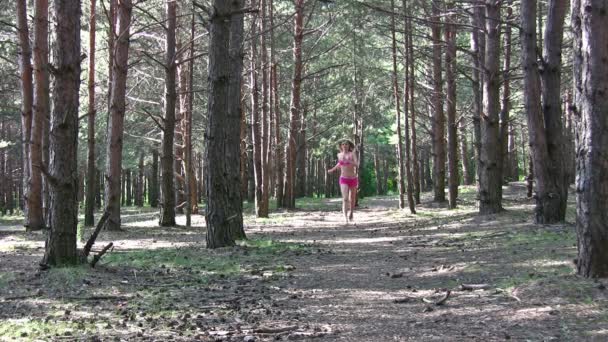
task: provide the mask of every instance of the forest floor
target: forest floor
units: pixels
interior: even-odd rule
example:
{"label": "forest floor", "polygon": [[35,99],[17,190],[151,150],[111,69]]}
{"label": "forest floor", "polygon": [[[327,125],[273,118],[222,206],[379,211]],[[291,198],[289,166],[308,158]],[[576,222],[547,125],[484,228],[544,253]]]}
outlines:
{"label": "forest floor", "polygon": [[[364,198],[355,214],[355,224],[343,225],[339,199],[301,200],[296,211],[275,211],[266,219],[255,219],[250,212],[244,218],[249,240],[232,249],[205,250],[204,218],[195,215],[192,228],[157,228],[157,213],[147,209],[124,208],[123,232],[103,232],[96,245],[97,250],[111,240],[116,245],[93,270],[87,266],[42,271],[37,268],[44,251],[43,233],[24,233],[17,218],[0,218],[0,340],[167,341],[272,341],[277,340],[328,341],[608,341],[608,279],[588,280],[575,276],[573,260],[576,256],[573,199],[570,206],[567,225],[532,225],[533,201],[526,198],[523,183],[514,183],[504,188],[504,213],[483,217],[476,214],[473,187],[462,187],[457,210],[449,210],[424,198],[416,216],[397,208],[396,196]],[[477,285],[467,291],[466,285]]]}

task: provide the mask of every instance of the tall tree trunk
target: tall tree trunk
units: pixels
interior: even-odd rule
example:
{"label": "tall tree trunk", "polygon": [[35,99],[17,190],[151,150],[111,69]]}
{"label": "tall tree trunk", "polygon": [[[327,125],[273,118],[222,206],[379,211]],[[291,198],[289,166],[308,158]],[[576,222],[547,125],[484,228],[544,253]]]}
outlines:
{"label": "tall tree trunk", "polygon": [[[263,143],[262,134],[263,118],[260,117],[259,88],[258,73],[260,69],[258,61],[258,57],[257,39],[252,39],[250,45],[251,50],[250,63],[250,78],[251,100],[251,120],[253,151],[255,191],[255,209],[256,217],[268,217],[268,211],[264,212],[263,191]],[[251,23],[251,35],[257,38],[257,34],[259,15],[254,14]],[[254,0],[250,3],[253,8],[258,7],[257,2]]]}
{"label": "tall tree trunk", "polygon": [[509,130],[510,110],[510,98],[511,94],[510,87],[511,50],[511,35],[512,8],[507,5],[507,15],[506,22],[504,26],[504,44],[503,73],[503,86],[501,106],[500,117],[500,125],[501,163],[502,177],[503,181],[508,181],[513,179],[511,172],[508,149]]}
{"label": "tall tree trunk", "polygon": [[441,202],[445,201],[445,174],[446,154],[445,131],[445,117],[443,107],[442,67],[441,24],[440,8],[442,0],[432,0],[432,22],[431,26],[433,46],[433,93],[432,97],[433,109],[432,129],[433,145],[433,187],[434,193],[433,200],[437,202]]}
{"label": "tall tree trunk", "polygon": [[17,22],[19,41],[19,62],[21,94],[22,99],[21,104],[22,162],[22,167],[24,190],[26,201],[26,205],[24,209],[26,220],[25,226],[29,226],[29,218],[27,200],[29,196],[29,160],[32,119],[33,103],[33,89],[31,57],[32,56],[27,18],[27,0],[17,0]]}
{"label": "tall tree trunk", "polygon": [[547,181],[552,184],[546,188],[549,192],[539,199],[542,203],[542,219],[537,218],[537,222],[550,223],[563,222],[565,218],[568,194],[568,181],[566,171],[566,147],[561,102],[561,74],[563,31],[565,18],[568,7],[568,0],[549,0],[548,5],[548,11],[545,29],[543,58],[544,62],[541,69],[541,89],[543,102],[544,130],[546,137],[546,145],[548,160],[543,161],[548,164],[545,169],[547,173]]}
{"label": "tall tree trunk", "polygon": [[403,143],[401,123],[400,97],[399,90],[399,86],[397,76],[397,55],[396,40],[395,25],[394,0],[391,0],[391,11],[394,13],[391,15],[392,59],[392,77],[394,101],[395,106],[397,138],[396,153],[398,176],[399,206],[400,209],[405,208],[405,194],[406,190],[405,185],[405,175],[403,155]]}
{"label": "tall tree trunk", "polygon": [[472,74],[473,107],[472,118],[474,135],[475,173],[475,179],[479,194],[481,190],[480,186],[481,172],[481,120],[483,109],[483,89],[481,85],[484,77],[483,70],[485,63],[485,35],[483,34],[484,26],[484,16],[483,1],[477,0],[475,8],[471,17],[472,26],[471,35],[471,49],[474,68]]}
{"label": "tall tree trunk", "polygon": [[207,205],[206,217],[207,229],[207,248],[215,248],[235,245],[235,239],[247,238],[243,229],[242,202],[239,181],[239,163],[225,163],[226,160],[238,160],[240,152],[240,130],[239,126],[241,111],[240,104],[242,60],[243,24],[243,0],[235,0],[228,2],[220,0],[213,0],[214,9],[210,21],[209,71],[208,134],[206,141],[206,159]]}
{"label": "tall tree trunk", "polygon": [[599,0],[573,0],[572,5],[572,23],[574,34],[574,90],[575,112],[578,116],[577,149],[577,216],[576,223],[578,247],[577,270],[578,274],[587,277],[608,277],[608,232],[606,224],[608,220],[608,198],[607,187],[608,160],[605,152],[608,148],[606,113],[608,113],[608,33],[606,22],[607,2]]}
{"label": "tall tree trunk", "polygon": [[131,169],[126,169],[125,172],[125,180],[126,200],[125,205],[128,206],[132,206],[133,202],[133,198],[132,193],[133,195],[132,186],[132,174]]}
{"label": "tall tree trunk", "polygon": [[[194,95],[194,57],[195,51],[194,47],[195,33],[195,19],[193,13],[191,18],[189,55],[190,59],[188,63],[188,77],[189,93],[188,100],[187,123],[186,132],[187,136],[186,143],[186,165],[187,181],[186,181],[188,196],[188,208],[187,215],[190,222],[190,214],[199,214],[198,205],[198,200],[197,187],[196,172],[194,162],[192,139],[193,113],[194,109],[193,101]],[[186,226],[190,226],[189,222]]]}
{"label": "tall tree trunk", "polygon": [[77,174],[78,119],[80,71],[80,2],[60,2],[55,3],[56,19],[56,34],[54,56],[55,68],[53,90],[53,109],[51,114],[50,141],[50,158],[51,162],[47,176],[50,187],[50,230],[47,236],[45,252],[42,263],[48,265],[75,264],[80,262],[76,247],[77,219],[78,214],[77,197],[78,179]]}
{"label": "tall tree trunk", "polygon": [[404,57],[405,62],[404,75],[405,82],[404,91],[404,110],[405,116],[404,120],[405,144],[405,163],[407,179],[407,196],[410,213],[414,214],[416,213],[414,196],[414,181],[411,164],[411,143],[410,139],[408,115],[407,114],[409,108],[411,114],[413,106],[410,105],[410,100],[413,100],[413,96],[411,96],[414,80],[411,76],[410,69],[413,62],[409,49],[411,45],[409,41],[412,39],[411,28],[411,19],[408,17],[412,14],[407,5],[406,0],[403,0],[402,3],[406,17],[404,20],[404,28],[406,33],[404,39]]}
{"label": "tall tree trunk", "polygon": [[167,29],[166,28],[165,59],[165,97],[164,120],[163,134],[161,152],[161,202],[159,222],[159,226],[176,226],[175,215],[176,197],[174,191],[174,172],[174,143],[175,125],[176,85],[176,64],[175,60],[176,44],[176,1],[166,1]]}
{"label": "tall tree trunk", "polygon": [[[457,134],[456,111],[456,65],[457,61],[456,40],[456,27],[453,23],[454,19],[452,15],[448,15],[445,20],[445,40],[447,45],[445,57],[447,89],[447,112],[448,146],[448,169],[449,175],[448,179],[449,197],[449,207],[452,209],[456,208],[456,202],[458,194],[459,179],[458,168],[458,153]],[[453,10],[451,7],[449,11]]]}
{"label": "tall tree trunk", "polygon": [[42,145],[45,122],[47,119],[49,108],[49,80],[47,68],[48,60],[48,0],[36,0],[35,5],[34,48],[33,52],[34,72],[34,93],[33,116],[31,126],[31,132],[29,148],[29,184],[26,188],[29,192],[27,196],[27,209],[26,226],[28,230],[39,230],[43,229],[45,225],[43,207],[43,192],[41,168],[43,164],[42,151]]}
{"label": "tall tree trunk", "polygon": [[262,204],[261,211],[267,218],[269,210],[269,193],[270,189],[269,182],[272,171],[269,167],[269,163],[271,156],[271,147],[272,143],[271,136],[271,125],[269,95],[269,74],[270,70],[268,61],[267,40],[267,28],[266,24],[267,8],[267,0],[260,0],[261,15],[260,22],[260,51],[262,78],[262,101],[261,105],[262,111],[262,138],[261,136],[262,150]]}
{"label": "tall tree trunk", "polygon": [[107,158],[106,201],[106,211],[110,213],[105,226],[109,230],[119,230],[121,222],[120,211],[120,194],[122,162],[122,154],[125,108],[126,90],[126,83],[128,68],[128,60],[132,5],[131,0],[121,0],[117,8],[117,19],[118,35],[115,41],[112,75],[111,100],[111,104],[108,131]]}
{"label": "tall tree trunk", "polygon": [[292,78],[290,111],[290,119],[285,163],[286,167],[284,198],[283,204],[285,208],[295,209],[295,194],[296,148],[298,132],[300,127],[301,95],[301,87],[303,63],[302,58],[302,48],[304,32],[304,0],[295,0],[294,35],[293,60],[294,66],[294,70]]}
{"label": "tall tree trunk", "polygon": [[88,120],[87,133],[88,131],[87,142],[88,151],[87,158],[87,174],[86,189],[85,212],[84,225],[89,227],[94,225],[95,191],[96,185],[95,147],[95,120],[96,116],[95,101],[95,60],[96,50],[95,46],[96,38],[96,0],[90,0],[89,35],[88,85],[87,83],[88,93]]}
{"label": "tall tree trunk", "polygon": [[[420,174],[418,156],[418,148],[416,130],[416,117],[415,94],[416,79],[415,76],[415,67],[416,61],[414,57],[412,20],[408,20],[408,44],[407,51],[409,60],[410,96],[410,115],[412,159],[412,178],[415,204],[420,204],[421,179]],[[412,15],[412,9],[411,8],[408,15]]]}
{"label": "tall tree trunk", "polygon": [[481,215],[497,213],[502,210],[501,149],[499,130],[500,99],[499,95],[500,81],[499,73],[500,37],[500,0],[489,0],[485,2],[486,16],[486,37],[484,77],[483,84],[483,113],[481,119],[481,124],[480,179],[480,202],[479,211]]}

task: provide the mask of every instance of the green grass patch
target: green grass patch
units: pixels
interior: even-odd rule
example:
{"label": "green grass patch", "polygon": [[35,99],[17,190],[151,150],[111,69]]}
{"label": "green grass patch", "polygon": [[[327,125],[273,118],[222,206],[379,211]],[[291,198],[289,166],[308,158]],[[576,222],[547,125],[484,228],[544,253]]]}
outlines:
{"label": "green grass patch", "polygon": [[15,214],[13,215],[7,215],[1,216],[0,214],[0,225],[22,225],[24,220],[24,218],[22,214]]}
{"label": "green grass patch", "polygon": [[506,245],[512,247],[523,244],[533,244],[537,248],[549,245],[553,245],[567,243],[569,244],[577,242],[574,230],[555,230],[555,231],[544,229],[540,230],[528,231],[511,234],[506,237]]}
{"label": "green grass patch", "polygon": [[87,265],[80,265],[76,266],[55,267],[50,269],[46,274],[46,280],[47,286],[52,287],[59,288],[63,288],[67,286],[76,286],[81,284],[82,279],[88,276],[92,272],[90,267]]}
{"label": "green grass patch", "polygon": [[46,340],[51,340],[60,336],[64,339],[71,339],[82,334],[93,333],[95,330],[95,326],[89,323],[86,324],[81,322],[77,323],[73,322],[53,321],[46,322],[38,319],[20,319],[18,320],[7,320],[0,322],[0,335],[3,340],[33,341]]}
{"label": "green grass patch", "polygon": [[13,281],[15,278],[13,274],[9,272],[0,272],[0,289],[3,288],[7,287],[11,281]]}
{"label": "green grass patch", "polygon": [[151,250],[139,250],[111,253],[105,257],[105,261],[111,265],[147,269],[166,269],[187,270],[197,274],[197,282],[206,282],[208,276],[214,275],[219,276],[236,276],[240,274],[253,272],[257,269],[272,270],[276,272],[283,272],[289,270],[280,259],[281,254],[288,252],[304,252],[312,247],[306,245],[263,239],[255,240],[248,240],[238,241],[238,247],[232,250],[228,249],[224,250],[219,253],[201,248],[167,248]]}

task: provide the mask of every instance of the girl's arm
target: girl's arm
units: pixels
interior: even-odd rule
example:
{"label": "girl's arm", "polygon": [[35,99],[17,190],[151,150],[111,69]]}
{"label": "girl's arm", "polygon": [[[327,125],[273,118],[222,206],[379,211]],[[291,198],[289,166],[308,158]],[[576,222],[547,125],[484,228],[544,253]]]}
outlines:
{"label": "girl's arm", "polygon": [[338,162],[333,168],[327,170],[329,171],[326,172],[330,173],[334,172],[340,166]]}

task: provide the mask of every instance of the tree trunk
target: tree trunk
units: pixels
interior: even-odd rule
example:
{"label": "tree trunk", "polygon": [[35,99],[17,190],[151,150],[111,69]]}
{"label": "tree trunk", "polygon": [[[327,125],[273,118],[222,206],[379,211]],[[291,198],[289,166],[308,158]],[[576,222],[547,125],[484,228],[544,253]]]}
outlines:
{"label": "tree trunk", "polygon": [[[456,65],[457,61],[456,40],[456,27],[453,23],[454,17],[450,15],[445,18],[445,40],[447,45],[445,58],[446,70],[447,92],[447,111],[448,145],[448,169],[449,175],[448,179],[449,197],[449,208],[453,209],[456,208],[456,202],[458,194],[459,179],[458,168],[458,151],[457,134],[456,111]],[[453,9],[447,9],[450,11]]]}
{"label": "tree trunk", "polygon": [[486,16],[486,35],[485,60],[483,87],[483,111],[481,119],[481,128],[480,173],[480,200],[479,213],[483,215],[496,213],[502,210],[501,149],[499,130],[500,99],[499,95],[500,81],[499,73],[500,37],[500,0],[489,0],[485,2]]}
{"label": "tree trunk", "polygon": [[[415,87],[416,83],[415,72],[415,67],[416,61],[414,58],[414,49],[412,24],[412,20],[408,20],[408,46],[407,50],[409,61],[410,94],[410,115],[412,159],[412,174],[414,196],[415,204],[420,204],[421,179],[420,174],[418,156],[418,149],[416,131],[416,117],[415,94]],[[411,15],[412,11],[410,9],[409,14]],[[384,185],[386,188],[386,181]]]}
{"label": "tree trunk", "polygon": [[26,197],[27,203],[27,214],[25,226],[30,230],[42,230],[45,226],[43,208],[43,192],[41,168],[43,164],[42,153],[42,145],[45,121],[47,120],[49,107],[49,80],[47,68],[48,60],[48,0],[36,0],[35,5],[34,48],[33,52],[34,72],[34,93],[33,116],[31,124],[29,151],[29,184],[26,188],[29,192]]}
{"label": "tree trunk", "polygon": [[465,185],[469,185],[473,184],[474,180],[472,174],[471,165],[469,155],[467,136],[467,132],[464,118],[460,119],[458,125],[459,125],[460,137],[459,141],[460,145],[460,158],[462,167],[463,179]]}
{"label": "tree trunk", "polygon": [[96,36],[96,0],[90,0],[89,35],[88,85],[87,83],[88,93],[88,120],[87,133],[88,131],[87,142],[88,151],[87,158],[87,174],[86,189],[85,212],[84,225],[88,227],[94,226],[94,215],[95,199],[96,177],[95,154],[95,120],[96,116],[95,101],[95,60],[96,50],[95,46]]}
{"label": "tree trunk", "polygon": [[306,196],[306,182],[307,176],[306,170],[307,150],[308,148],[306,140],[306,118],[308,113],[308,109],[305,104],[302,109],[301,125],[298,131],[298,135],[296,139],[296,169],[295,188],[295,192],[294,196],[297,198]]}
{"label": "tree trunk", "polygon": [[295,166],[297,137],[299,133],[300,124],[301,98],[301,87],[303,63],[302,58],[302,48],[304,32],[304,0],[295,0],[294,35],[293,60],[294,66],[294,70],[292,78],[290,111],[290,118],[287,147],[285,162],[286,168],[284,197],[283,206],[291,209],[295,208],[295,178],[296,164]]}
{"label": "tree trunk", "polygon": [[[29,171],[30,157],[29,159],[33,105],[33,89],[31,57],[32,56],[27,18],[27,0],[17,0],[17,22],[19,41],[19,63],[21,94],[22,99],[21,103],[22,165],[24,191],[26,199],[26,204],[29,196]],[[27,203],[24,209],[26,219],[25,226],[28,227],[29,221],[28,207]]]}
{"label": "tree trunk", "polygon": [[608,148],[606,113],[608,113],[608,35],[608,25],[606,25],[606,14],[608,7],[607,1],[589,0],[573,0],[572,5],[572,23],[574,34],[574,97],[575,107],[574,111],[578,117],[577,152],[577,215],[576,223],[578,248],[577,269],[578,274],[587,277],[600,278],[608,276],[608,232],[606,222],[608,222],[608,200],[607,185],[608,161],[605,152]]}
{"label": "tree trunk", "polygon": [[[242,202],[239,180],[239,164],[234,162],[240,156],[240,117],[241,113],[240,102],[242,62],[243,24],[242,0],[227,1],[213,0],[214,10],[210,19],[209,73],[208,130],[208,139],[206,139],[206,158],[207,205],[206,217],[207,229],[207,248],[215,248],[235,245],[235,239],[247,238],[243,229]],[[224,163],[230,159],[232,163]]]}
{"label": "tree trunk", "polygon": [[152,166],[151,170],[150,183],[149,198],[150,206],[154,208],[158,207],[159,193],[159,154],[157,149],[153,147],[152,152]]}
{"label": "tree trunk", "polygon": [[175,124],[176,86],[176,65],[175,61],[176,43],[176,2],[172,1],[167,1],[165,5],[166,9],[167,22],[165,52],[165,97],[164,120],[163,134],[161,152],[161,204],[159,222],[159,226],[176,226],[175,211],[176,202],[174,176],[174,144]]}
{"label": "tree trunk", "polygon": [[275,166],[276,172],[275,176],[276,180],[276,191],[275,195],[277,203],[277,207],[283,207],[284,189],[284,148],[280,130],[281,116],[278,92],[277,67],[276,62],[273,62],[272,71],[272,86],[274,113],[274,128],[275,132],[274,136],[275,160]]}
{"label": "tree trunk", "polygon": [[115,41],[114,54],[112,72],[111,97],[111,104],[108,131],[109,132],[107,148],[107,168],[106,189],[105,191],[106,207],[105,211],[109,212],[109,216],[105,226],[109,230],[120,230],[121,221],[120,212],[120,193],[122,161],[122,154],[125,108],[126,90],[126,84],[128,68],[128,60],[132,5],[131,0],[121,0],[117,10],[117,22],[119,35]]}
{"label": "tree trunk", "polygon": [[392,73],[393,93],[394,99],[397,136],[396,153],[398,177],[399,207],[401,209],[405,208],[405,195],[406,191],[405,184],[405,175],[403,155],[403,143],[401,123],[400,97],[399,90],[399,86],[397,76],[397,51],[396,44],[395,21],[395,13],[394,0],[391,0],[391,11],[394,13],[391,15],[392,59]]}
{"label": "tree trunk", "polygon": [[509,163],[507,167],[510,169],[509,173],[513,181],[519,181],[519,173],[518,158],[516,136],[516,132],[515,125],[511,122],[508,129],[508,155],[507,159]]}
{"label": "tree trunk", "polygon": [[414,181],[411,164],[411,145],[409,129],[408,112],[408,108],[412,112],[414,107],[410,105],[410,101],[413,100],[413,96],[411,96],[414,80],[411,76],[410,70],[413,63],[413,60],[409,51],[411,45],[409,41],[412,39],[411,28],[411,20],[409,17],[411,12],[407,6],[406,0],[403,0],[402,3],[406,17],[404,20],[404,31],[409,33],[405,35],[404,44],[404,57],[405,62],[404,75],[405,80],[404,93],[404,110],[405,116],[404,120],[405,144],[405,164],[407,179],[407,196],[410,213],[414,214],[416,213],[414,195]]}
{"label": "tree trunk", "polygon": [[510,110],[510,99],[511,95],[510,86],[511,50],[511,34],[512,8],[507,5],[507,15],[506,22],[504,25],[504,47],[503,69],[502,73],[503,77],[503,86],[500,116],[500,127],[501,161],[502,178],[503,182],[507,182],[513,179],[511,172],[508,149],[509,130]]}
{"label": "tree trunk", "polygon": [[474,134],[475,174],[478,196],[481,190],[480,186],[481,172],[481,120],[483,109],[483,89],[481,86],[484,75],[482,71],[485,64],[485,36],[482,30],[485,25],[483,3],[477,0],[476,6],[471,17],[473,29],[471,31],[471,48],[473,63],[472,81],[473,101],[472,121],[474,126]]}
{"label": "tree trunk", "polygon": [[[258,73],[260,69],[258,62],[258,58],[257,39],[252,39],[250,45],[251,50],[250,63],[250,74],[251,104],[251,126],[253,150],[253,158],[255,189],[255,209],[256,217],[268,217],[268,211],[264,212],[263,187],[263,143],[262,134],[263,118],[260,117],[259,88]],[[251,35],[256,38],[257,34],[259,16],[253,13],[253,19],[251,22]],[[258,7],[257,2],[254,0],[250,3],[253,8]]]}
{"label": "tree trunk", "polygon": [[188,204],[189,212],[187,213],[188,217],[188,221],[190,221],[190,214],[199,214],[198,203],[198,199],[196,173],[194,162],[192,139],[193,116],[194,110],[193,99],[194,101],[194,59],[195,51],[194,47],[195,33],[195,21],[194,14],[192,14],[190,32],[190,54],[189,52],[190,59],[188,63],[188,80],[189,90],[186,135],[187,133],[186,146],[186,164],[187,176]]}
{"label": "tree trunk", "polygon": [[138,166],[137,183],[135,199],[135,205],[139,207],[143,207],[144,205],[144,156],[143,152],[140,152]]}
{"label": "tree trunk", "polygon": [[[557,68],[557,78],[550,81],[545,80],[545,87],[557,87],[558,108],[551,108],[552,99],[546,98],[550,94],[545,93],[545,108],[546,112],[543,117],[540,105],[540,83],[538,67],[536,56],[536,25],[536,1],[524,1],[522,5],[522,30],[524,77],[524,98],[528,121],[529,138],[533,163],[534,179],[536,183],[536,191],[535,198],[536,202],[535,219],[536,223],[552,223],[563,221],[565,217],[565,201],[562,205],[562,198],[568,198],[560,187],[563,182],[567,193],[567,185],[565,181],[563,163],[563,154],[557,162],[554,155],[556,147],[561,147],[562,142],[554,142],[556,135],[563,139],[561,131],[561,106],[559,102],[559,64]],[[559,25],[559,19],[551,16],[554,9],[550,9],[550,17],[547,30],[547,35],[555,35],[553,24],[563,27],[563,18],[565,14],[565,8],[562,8],[562,25]],[[552,37],[546,43],[546,49],[554,50],[557,43],[561,44],[561,33],[560,38]],[[555,51],[552,51],[551,62],[552,68],[556,68],[555,63],[557,58],[560,65],[561,59],[555,56]],[[551,116],[555,113],[548,113],[547,110],[557,110],[558,119]],[[560,132],[549,132],[550,124],[554,130],[559,128]],[[548,92],[555,96],[554,89]],[[550,70],[546,70],[542,73],[551,72]],[[552,145],[548,144],[551,138]],[[557,85],[551,83],[557,81]]]}
{"label": "tree trunk", "polygon": [[260,0],[261,15],[260,22],[260,50],[262,81],[262,101],[261,105],[262,111],[262,130],[261,135],[262,151],[262,202],[261,213],[267,215],[263,217],[268,217],[269,207],[270,189],[269,182],[272,171],[269,167],[269,163],[271,155],[271,131],[270,107],[269,98],[269,79],[268,75],[270,71],[268,60],[268,54],[266,42],[267,38],[266,15],[266,11],[267,5],[266,0]]}
{"label": "tree trunk", "polygon": [[80,261],[76,247],[77,219],[78,214],[77,197],[77,161],[80,66],[80,2],[60,2],[55,3],[56,19],[56,29],[54,57],[55,68],[53,90],[53,109],[51,114],[50,141],[50,158],[51,162],[47,176],[50,187],[50,230],[47,236],[45,253],[42,263],[48,265],[76,264]]}
{"label": "tree trunk", "polygon": [[432,97],[433,111],[432,127],[433,147],[433,187],[434,193],[433,200],[437,202],[441,202],[445,201],[445,174],[446,154],[445,131],[445,117],[443,107],[442,67],[441,50],[441,21],[440,12],[441,0],[433,0],[432,5],[432,22],[431,26],[433,46],[433,93]]}
{"label": "tree trunk", "polygon": [[547,186],[548,192],[540,198],[543,218],[537,218],[538,223],[553,223],[565,221],[568,192],[568,181],[566,171],[566,146],[561,104],[561,75],[563,31],[565,18],[568,7],[568,0],[549,0],[548,5],[548,11],[545,30],[542,72],[541,76],[544,124],[544,133],[546,137],[546,146],[548,159],[544,161],[547,165],[544,169],[547,173],[546,180],[551,184]]}

